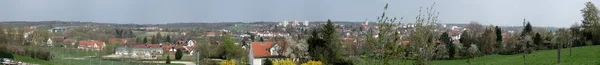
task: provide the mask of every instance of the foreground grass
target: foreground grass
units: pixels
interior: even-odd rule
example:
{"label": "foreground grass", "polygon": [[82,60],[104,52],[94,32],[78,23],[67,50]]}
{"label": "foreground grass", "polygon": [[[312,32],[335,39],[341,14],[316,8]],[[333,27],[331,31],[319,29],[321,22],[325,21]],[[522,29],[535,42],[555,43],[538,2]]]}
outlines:
{"label": "foreground grass", "polygon": [[[57,48],[46,48],[51,51],[51,52],[54,56],[54,60],[48,61],[37,59],[36,59],[29,57],[17,55],[13,55],[15,56],[15,60],[24,62],[29,63],[31,63],[43,65],[183,65],[181,64],[173,64],[153,63],[141,63],[136,61],[120,60],[101,60],[100,58],[90,57],[96,55],[95,52],[87,51],[78,51],[73,49]],[[69,58],[83,58],[81,59],[67,59]]]}
{"label": "foreground grass", "polygon": [[22,62],[31,63],[45,65],[62,65],[58,63],[55,63],[48,61],[37,59],[36,59],[29,57],[19,55],[13,54],[14,58],[14,60],[17,60]]}
{"label": "foreground grass", "polygon": [[[582,47],[577,47],[573,48],[572,55],[569,55],[569,49],[567,48],[561,50],[561,63],[559,64],[566,65],[600,65],[600,46],[584,46]],[[523,58],[523,54],[515,54],[513,55],[490,55],[479,57],[478,57],[471,59],[471,65],[524,65]],[[534,53],[526,55],[526,64],[529,65],[554,65],[558,64],[557,55],[557,50],[541,50],[539,51],[535,51]],[[469,63],[467,63],[467,59],[462,59],[458,60],[433,60],[428,64],[435,65],[469,65]],[[367,59],[362,62],[356,63],[359,65],[370,65],[373,63],[379,63],[379,60],[371,59]],[[391,65],[412,65],[413,61],[408,60],[404,62],[397,60],[391,61],[393,64]]]}

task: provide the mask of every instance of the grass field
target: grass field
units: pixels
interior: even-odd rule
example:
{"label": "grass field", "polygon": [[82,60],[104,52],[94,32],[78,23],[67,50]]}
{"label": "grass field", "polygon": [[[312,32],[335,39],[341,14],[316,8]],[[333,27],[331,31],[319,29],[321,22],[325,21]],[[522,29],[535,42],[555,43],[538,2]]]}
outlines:
{"label": "grass field", "polygon": [[22,62],[31,63],[39,64],[44,65],[60,65],[62,64],[55,63],[48,61],[37,59],[36,59],[29,57],[18,55],[13,54],[14,58],[14,60],[17,60]]}
{"label": "grass field", "polygon": [[[568,48],[564,49],[562,49],[561,54],[561,65],[600,65],[600,46],[586,46],[582,47],[577,47],[573,48],[572,54],[573,55],[569,56],[569,50]],[[523,54],[515,54],[513,55],[490,55],[479,57],[478,57],[471,59],[471,65],[524,65],[523,58]],[[534,53],[526,55],[526,64],[529,65],[557,65],[557,50],[541,50],[539,51],[535,51]],[[466,59],[462,59],[460,60],[433,60],[428,64],[435,65],[470,65],[468,64]],[[359,65],[372,65],[366,63],[377,63],[380,61],[372,59],[370,59],[363,62],[356,63]],[[392,65],[412,65],[412,61],[407,61],[403,63],[399,61],[391,61],[395,64]]]}
{"label": "grass field", "polygon": [[[57,48],[48,48],[49,51],[50,49],[53,55],[54,53],[54,60],[48,61],[41,60],[23,56],[17,55],[15,55],[15,60],[22,61],[27,63],[31,63],[45,65],[182,65],[180,64],[166,64],[148,63],[142,63],[135,61],[131,61],[123,60],[125,61],[120,61],[114,60],[116,61],[104,60],[99,59],[101,58],[89,57],[91,56],[95,56],[95,52],[87,51],[77,51],[73,49]],[[79,59],[67,59],[69,58],[81,58]]]}

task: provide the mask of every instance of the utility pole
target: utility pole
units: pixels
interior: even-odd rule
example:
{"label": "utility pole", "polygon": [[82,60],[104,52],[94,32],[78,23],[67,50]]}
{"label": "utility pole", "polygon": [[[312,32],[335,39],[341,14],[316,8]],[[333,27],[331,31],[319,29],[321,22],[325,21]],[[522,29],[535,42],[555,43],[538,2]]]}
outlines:
{"label": "utility pole", "polygon": [[197,50],[196,56],[197,54],[196,62],[197,60],[196,65],[200,65],[200,61],[201,63],[200,59],[202,59],[200,56],[200,50]]}

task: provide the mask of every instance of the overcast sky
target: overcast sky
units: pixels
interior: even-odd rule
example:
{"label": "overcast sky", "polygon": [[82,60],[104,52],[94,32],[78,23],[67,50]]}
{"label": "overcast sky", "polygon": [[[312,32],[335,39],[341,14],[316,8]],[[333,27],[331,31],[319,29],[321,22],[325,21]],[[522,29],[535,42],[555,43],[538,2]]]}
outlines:
{"label": "overcast sky", "polygon": [[[390,4],[388,12],[390,16],[403,17],[406,19],[402,22],[413,23],[420,6],[429,6],[435,2],[437,11],[440,12],[439,19],[441,23],[467,23],[470,21],[477,21],[485,25],[520,26],[524,17],[531,22],[533,26],[545,26],[566,27],[578,22],[582,19],[580,10],[584,7],[584,3],[591,0],[386,0],[285,0],[0,0],[0,21],[43,21],[50,20],[73,21],[84,21],[110,23],[136,23],[153,24],[183,22],[211,22],[234,21],[273,21],[296,20],[302,21],[307,20],[311,21],[331,19],[335,21],[354,21],[375,20],[375,16],[380,16],[386,2]],[[597,4],[599,1],[592,1]]]}

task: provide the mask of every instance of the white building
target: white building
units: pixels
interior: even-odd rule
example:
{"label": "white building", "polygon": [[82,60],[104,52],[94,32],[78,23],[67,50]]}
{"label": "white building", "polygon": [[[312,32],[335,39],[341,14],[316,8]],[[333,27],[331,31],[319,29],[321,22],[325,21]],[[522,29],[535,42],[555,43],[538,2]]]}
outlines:
{"label": "white building", "polygon": [[53,46],[53,42],[49,37],[46,43],[48,46]]}
{"label": "white building", "polygon": [[303,24],[305,26],[309,26],[309,21],[304,21]]}

